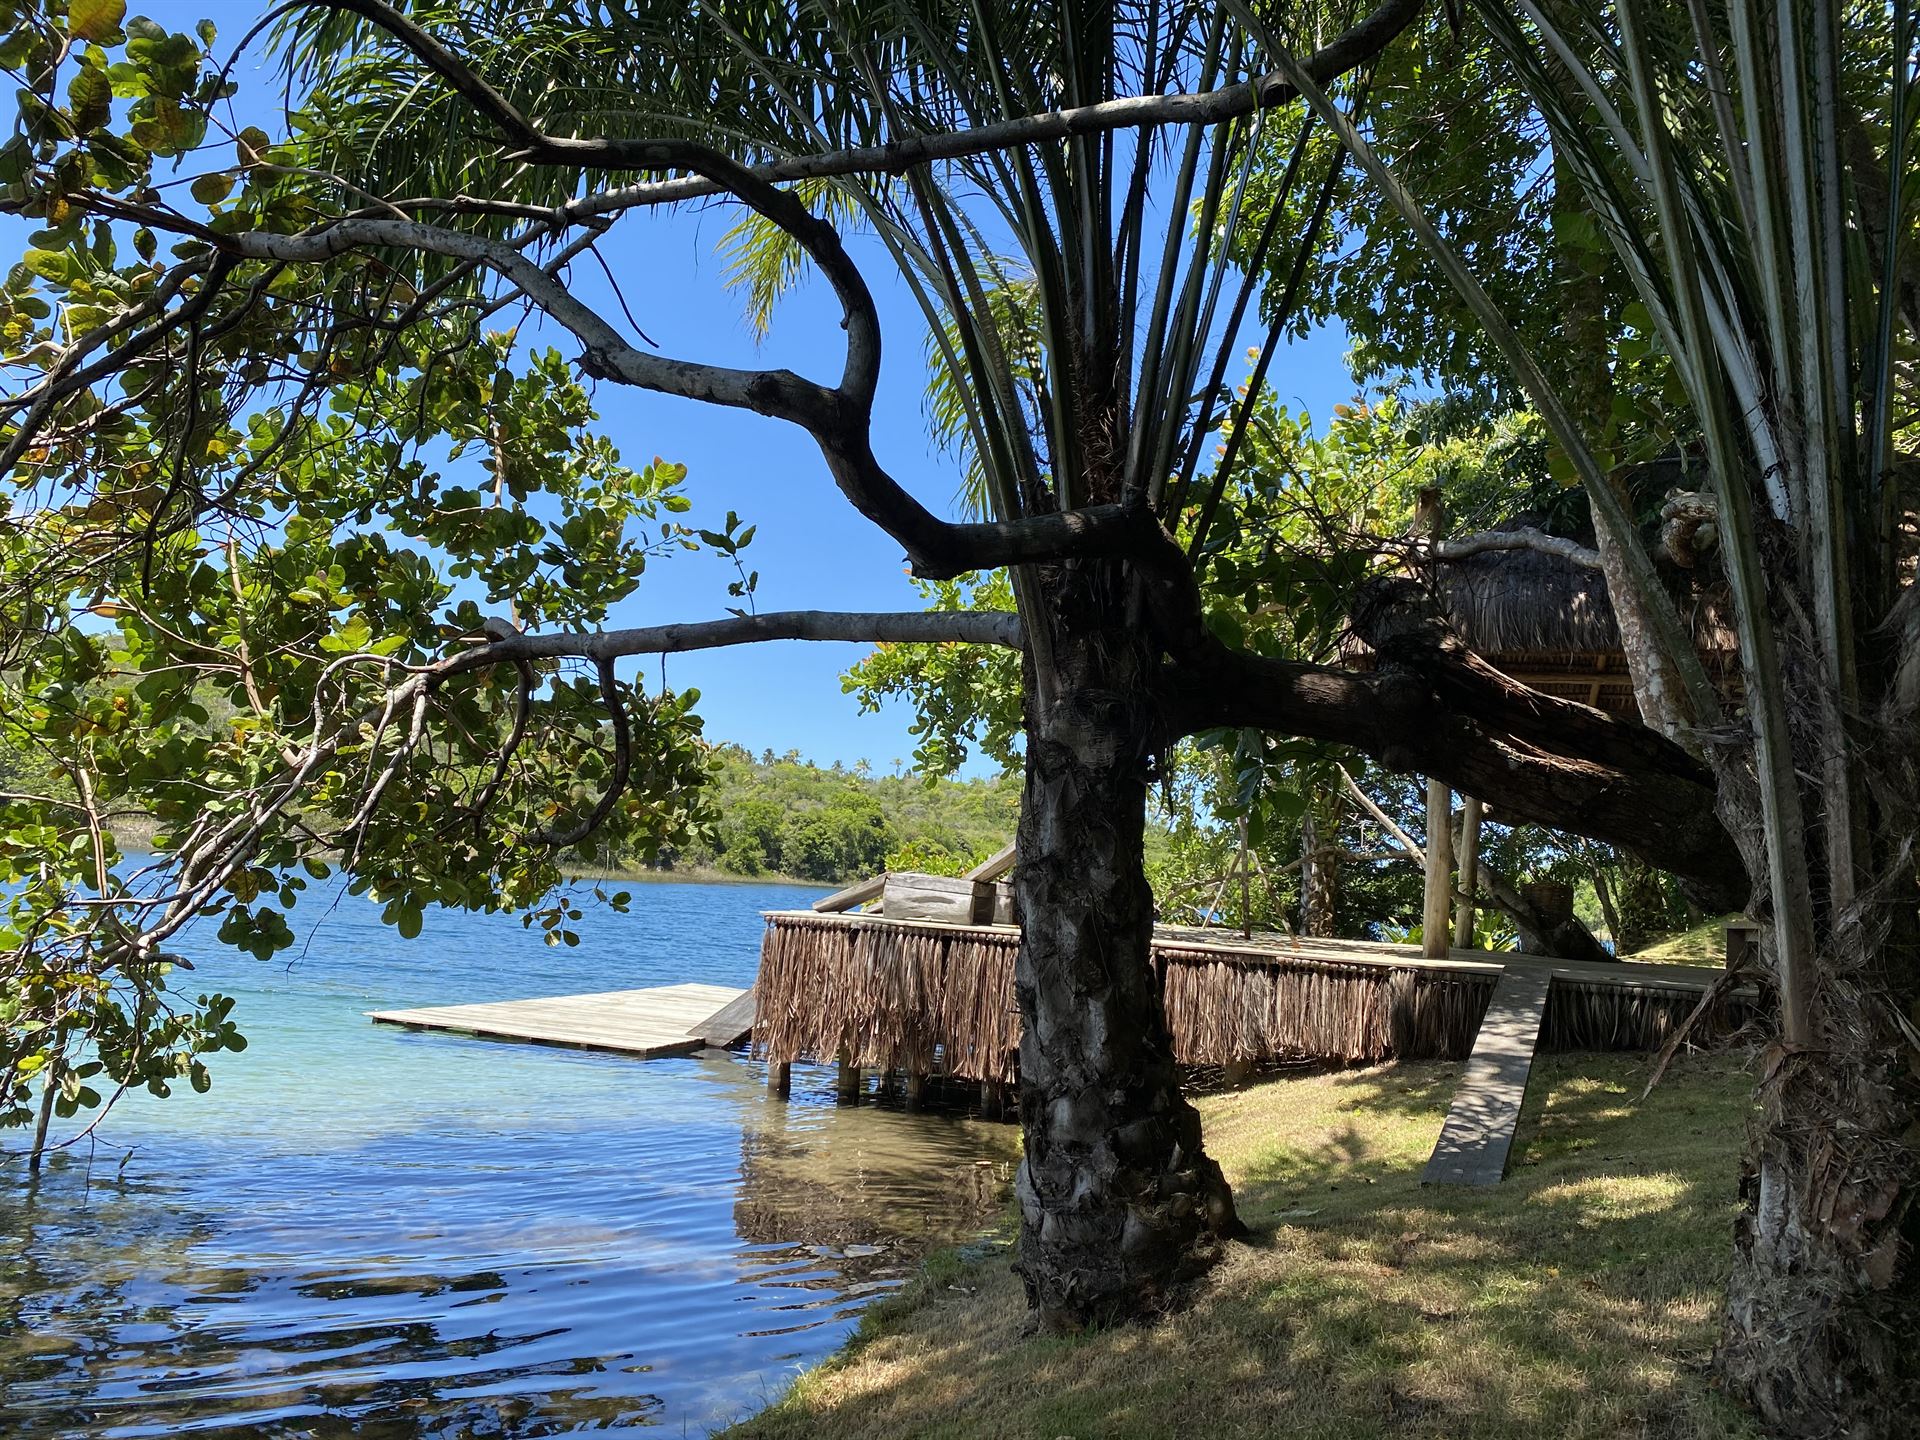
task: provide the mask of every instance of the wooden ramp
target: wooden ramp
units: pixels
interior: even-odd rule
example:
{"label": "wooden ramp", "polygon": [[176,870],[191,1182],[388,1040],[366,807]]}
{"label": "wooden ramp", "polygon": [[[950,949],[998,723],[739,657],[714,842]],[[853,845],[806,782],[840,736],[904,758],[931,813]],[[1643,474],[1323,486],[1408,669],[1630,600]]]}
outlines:
{"label": "wooden ramp", "polygon": [[1496,985],[1440,1137],[1423,1174],[1424,1184],[1494,1185],[1503,1180],[1551,989],[1552,975],[1543,969],[1515,966],[1505,970]]}
{"label": "wooden ramp", "polygon": [[709,1045],[710,1022],[750,993],[736,988],[700,983],[684,984],[609,992],[369,1013],[374,1022],[427,1030],[611,1052],[644,1059],[691,1054]]}

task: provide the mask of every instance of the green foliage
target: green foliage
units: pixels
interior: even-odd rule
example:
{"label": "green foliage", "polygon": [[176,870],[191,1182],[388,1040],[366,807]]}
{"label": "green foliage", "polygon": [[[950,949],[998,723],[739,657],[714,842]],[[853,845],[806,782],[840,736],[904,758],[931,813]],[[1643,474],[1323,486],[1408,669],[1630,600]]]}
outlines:
{"label": "green foliage", "polygon": [[[592,404],[555,353],[525,355],[507,334],[462,339],[463,329],[426,321],[345,366],[354,380],[319,405],[222,407],[219,384],[264,362],[234,353],[207,375],[162,371],[126,381],[141,402],[104,412],[85,390],[69,405],[70,429],[10,476],[0,575],[7,616],[0,686],[0,882],[7,886],[0,935],[0,1125],[28,1122],[37,1081],[59,1076],[57,1115],[96,1108],[133,1085],[164,1095],[180,1077],[205,1088],[204,1054],[242,1044],[226,998],[178,990],[167,942],[194,919],[216,918],[215,938],[264,960],[293,943],[288,916],[310,884],[340,868],[404,936],[418,935],[428,905],[517,910],[563,941],[569,914],[545,901],[570,862],[546,837],[591,813],[611,782],[613,746],[601,687],[557,662],[536,662],[521,688],[512,669],[446,670],[443,656],[512,628],[593,629],[639,584],[650,560],[701,542],[675,521],[685,468],[657,460],[635,470],[593,428]],[[598,840],[645,859],[684,842],[706,818],[701,789],[710,767],[691,693],[654,696],[616,684],[634,762]],[[7,282],[21,347],[56,345],[89,315],[106,325],[152,282],[144,261],[118,270],[100,233],[74,231],[65,251],[36,250]],[[114,833],[129,822],[151,824],[151,856],[123,855]],[[733,555],[752,537],[731,521],[718,546]],[[174,503],[189,487],[202,507],[198,517]]]}
{"label": "green foliage", "polygon": [[[915,707],[916,766],[928,776],[951,775],[964,765],[975,748],[1004,769],[1017,765],[1022,723],[1020,657],[1010,650],[957,645],[895,644],[881,646],[843,675],[843,690],[856,695],[864,712],[875,712],[889,699],[904,698]],[[976,610],[1003,611],[1014,608],[1012,588],[1004,571],[987,576],[963,576],[951,582],[915,582],[930,611]]]}
{"label": "green foliage", "polygon": [[827,882],[851,881],[894,868],[957,875],[1009,841],[1017,821],[1019,788],[1014,776],[961,781],[912,774],[872,775],[865,766],[825,768],[802,761],[796,753],[776,758],[770,753],[756,760],[734,745],[715,749],[710,793],[715,820],[705,837],[676,852],[673,863],[701,865],[744,876],[777,875]]}

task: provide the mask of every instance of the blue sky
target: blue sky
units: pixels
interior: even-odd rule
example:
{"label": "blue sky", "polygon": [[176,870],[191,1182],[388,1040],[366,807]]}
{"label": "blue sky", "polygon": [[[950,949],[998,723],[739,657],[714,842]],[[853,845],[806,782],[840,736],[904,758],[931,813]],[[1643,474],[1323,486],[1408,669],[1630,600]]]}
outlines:
{"label": "blue sky", "polygon": [[[730,509],[760,528],[745,560],[760,571],[758,609],[912,609],[919,605],[898,546],[841,498],[811,440],[795,427],[759,417],[604,384],[597,392],[602,428],[633,464],[656,455],[688,465],[689,522],[716,528]],[[633,216],[600,247],[637,322],[665,353],[727,365],[791,368],[827,381],[837,377],[842,355],[838,308],[821,285],[804,286],[780,307],[765,345],[756,345],[738,297],[727,292],[716,245],[739,211],[733,207],[707,206]],[[699,687],[709,737],[780,752],[795,748],[822,763],[870,759],[880,769],[912,757],[911,711],[898,704],[877,715],[861,715],[854,697],[843,694],[838,676],[865,651],[854,645],[787,642],[669,657],[666,677],[675,688]],[[877,244],[856,245],[882,316],[885,353],[873,446],[883,465],[939,513],[950,513],[960,477],[955,460],[930,443],[923,408],[922,315]],[[725,616],[732,568],[722,557],[691,553],[657,564],[613,623],[639,625]],[[1323,330],[1281,352],[1270,377],[1279,395],[1320,418],[1355,391],[1344,362],[1345,336]],[[166,0],[139,8],[173,29],[188,30],[204,14],[217,20],[223,47],[236,42],[263,7],[212,0]],[[238,118],[278,131],[265,112],[280,88],[271,71],[249,57],[236,66]],[[574,292],[619,314],[606,277],[589,259],[574,267]],[[551,328],[523,336],[573,354],[567,335]],[[658,659],[643,665],[649,684],[658,685]]]}

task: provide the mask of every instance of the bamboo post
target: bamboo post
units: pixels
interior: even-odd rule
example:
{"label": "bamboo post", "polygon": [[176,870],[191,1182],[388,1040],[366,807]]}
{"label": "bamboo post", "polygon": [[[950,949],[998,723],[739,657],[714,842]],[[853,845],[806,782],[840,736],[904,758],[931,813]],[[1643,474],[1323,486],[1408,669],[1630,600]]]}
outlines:
{"label": "bamboo post", "polygon": [[1429,778],[1427,785],[1427,832],[1423,919],[1423,953],[1426,958],[1445,958],[1449,952],[1452,935],[1452,896],[1451,791],[1443,782]]}
{"label": "bamboo post", "polygon": [[1483,816],[1483,804],[1477,797],[1467,796],[1463,799],[1461,840],[1458,859],[1458,896],[1456,902],[1454,929],[1454,943],[1459,949],[1470,949],[1475,947],[1475,897],[1478,880],[1478,849]]}
{"label": "bamboo post", "polygon": [[[1446,958],[1453,936],[1452,895],[1451,790],[1443,783],[1429,777],[1427,784],[1427,837],[1423,903],[1423,952],[1426,958]],[[1428,486],[1419,492],[1414,524],[1417,530],[1425,530],[1428,553],[1435,552],[1447,529],[1446,507],[1438,486]]]}

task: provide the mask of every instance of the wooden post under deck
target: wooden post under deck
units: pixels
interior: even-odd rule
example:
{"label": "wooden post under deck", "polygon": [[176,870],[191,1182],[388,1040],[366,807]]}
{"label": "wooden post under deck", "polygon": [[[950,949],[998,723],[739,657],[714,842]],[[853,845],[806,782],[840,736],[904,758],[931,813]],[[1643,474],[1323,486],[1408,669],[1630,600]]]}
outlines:
{"label": "wooden post under deck", "polygon": [[1452,898],[1451,789],[1442,782],[1429,778],[1427,785],[1426,865],[1424,883],[1423,928],[1423,953],[1426,958],[1447,958],[1451,945],[1453,925]]}
{"label": "wooden post under deck", "polygon": [[1483,814],[1483,803],[1476,797],[1466,796],[1463,800],[1461,842],[1457,863],[1459,879],[1454,922],[1454,946],[1460,949],[1475,948],[1475,896],[1478,879],[1478,850]]}
{"label": "wooden post under deck", "polygon": [[857,1101],[862,1087],[861,1068],[849,1060],[843,1052],[838,1061],[836,1081],[836,1097],[843,1102]]}

